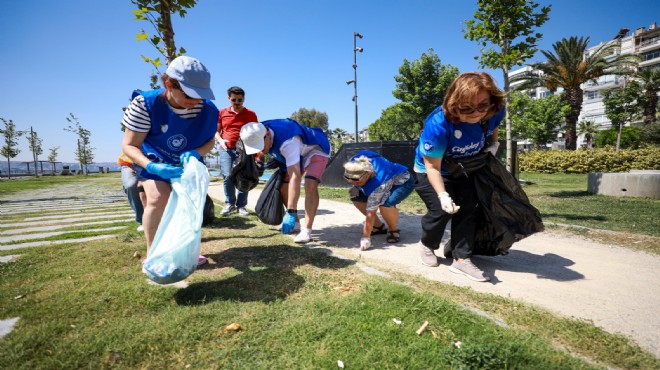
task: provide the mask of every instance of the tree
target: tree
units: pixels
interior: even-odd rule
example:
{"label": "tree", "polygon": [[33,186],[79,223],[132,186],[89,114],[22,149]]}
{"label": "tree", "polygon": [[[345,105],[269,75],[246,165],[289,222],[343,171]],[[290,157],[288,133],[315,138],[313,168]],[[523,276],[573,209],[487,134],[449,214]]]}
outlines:
{"label": "tree", "polygon": [[641,87],[644,91],[644,99],[640,100],[643,104],[644,113],[644,125],[649,125],[657,122],[657,113],[659,100],[658,97],[658,92],[660,92],[660,68],[646,68],[638,71],[636,75],[641,85]]}
{"label": "tree", "polygon": [[627,123],[630,123],[637,119],[642,117],[642,113],[641,108],[638,102],[642,95],[640,83],[632,81],[620,88],[611,89],[603,92],[603,102],[605,106],[605,112],[612,123],[612,127],[616,126],[618,130],[616,145],[616,150],[618,154],[620,148],[622,127]]}
{"label": "tree", "polygon": [[[479,60],[479,66],[495,69],[502,69],[503,75],[505,98],[505,122],[507,149],[506,167],[508,171],[512,171],[513,150],[512,143],[511,121],[509,115],[510,97],[509,72],[513,66],[521,65],[537,52],[536,44],[543,34],[533,31],[548,21],[551,6],[542,7],[539,12],[535,12],[539,5],[533,1],[525,0],[477,0],[478,9],[474,14],[474,19],[465,21],[464,37],[482,44],[480,55],[474,58]],[[490,44],[499,47],[499,51],[491,47],[485,48]]]}
{"label": "tree", "polygon": [[641,131],[640,127],[623,127],[620,133],[616,128],[600,131],[595,140],[598,147],[602,148],[606,146],[615,146],[617,141],[619,141],[620,148],[637,148],[640,140]]}
{"label": "tree", "polygon": [[60,147],[59,146],[55,147],[49,148],[49,153],[48,158],[47,158],[49,162],[55,162],[57,161],[58,151]]}
{"label": "tree", "polygon": [[52,168],[52,172],[54,176],[55,170],[55,162],[57,161],[58,151],[60,147],[58,145],[57,147],[53,147],[49,148],[49,154],[47,158],[50,163],[51,161]]}
{"label": "tree", "polygon": [[[196,0],[131,0],[131,3],[137,6],[137,10],[132,10],[136,20],[148,21],[156,31],[156,35],[150,35],[142,29],[136,36],[138,41],[146,40],[157,49],[160,54],[166,58],[166,64],[168,64],[179,55],[185,54],[186,50],[181,47],[177,53],[174,37],[174,32],[171,20],[171,15],[177,13],[181,18],[185,17],[188,8],[193,8],[196,4]],[[152,59],[144,55],[141,55],[145,62],[152,64],[157,70],[162,64],[159,57]]]}
{"label": "tree", "polygon": [[95,148],[91,147],[90,136],[91,138],[91,132],[81,126],[77,117],[70,113],[70,116],[66,118],[68,122],[74,124],[68,126],[63,130],[75,133],[78,137],[77,148],[75,152],[76,157],[80,163],[82,169],[87,176],[88,172],[87,164],[93,163],[94,157],[93,151]]}
{"label": "tree", "polygon": [[422,53],[421,57],[411,62],[404,58],[403,64],[399,69],[399,75],[395,76],[396,88],[392,93],[394,97],[407,105],[407,109],[412,109],[411,113],[415,114],[418,122],[423,122],[427,115],[433,111],[437,106],[441,104],[449,86],[458,75],[458,68],[450,65],[443,65],[433,49],[429,49],[428,53]]}
{"label": "tree", "polygon": [[325,133],[328,129],[328,117],[327,113],[318,111],[312,107],[312,109],[300,108],[299,110],[291,114],[291,119],[303,124],[309,127],[316,127],[321,128]]}
{"label": "tree", "polygon": [[511,95],[510,109],[512,129],[512,136],[520,138],[530,139],[537,148],[542,147],[556,139],[558,130],[564,122],[564,113],[568,108],[561,100],[560,96],[554,95],[536,100],[529,97],[528,95],[518,91],[513,91]]}
{"label": "tree", "polygon": [[4,135],[4,145],[0,149],[0,154],[7,158],[8,166],[8,179],[11,179],[11,168],[10,159],[15,157],[22,151],[17,148],[18,142],[18,138],[23,135],[23,131],[17,131],[15,125],[11,119],[7,120],[3,118],[0,118],[4,124],[4,129],[0,129],[0,134]]}
{"label": "tree", "polygon": [[423,121],[419,116],[416,107],[409,103],[404,103],[398,102],[393,105],[383,110],[380,117],[372,124],[368,128],[369,139],[373,141],[392,140],[413,140],[418,138],[423,128]]}
{"label": "tree", "polygon": [[351,142],[352,136],[345,130],[340,128],[336,128],[328,132],[328,138],[331,144],[332,151],[332,155],[336,154],[344,143]]}
{"label": "tree", "polygon": [[[179,56],[185,54],[186,51],[182,46],[177,53],[174,37],[174,32],[171,19],[172,14],[178,13],[181,18],[184,18],[187,13],[187,9],[192,8],[196,5],[196,0],[131,0],[131,3],[137,6],[137,10],[132,10],[136,20],[148,21],[157,33],[151,36],[143,29],[136,35],[137,41],[148,41],[161,55],[165,57],[167,66],[174,59]],[[157,71],[150,74],[150,86],[153,90],[159,88],[159,75],[161,74],[159,68],[163,65],[159,56],[154,59],[141,54],[144,61],[154,66]]]}
{"label": "tree", "polygon": [[576,130],[577,121],[582,108],[583,96],[582,84],[590,80],[595,80],[604,75],[628,75],[636,64],[638,57],[630,54],[618,55],[619,44],[614,42],[606,43],[599,47],[591,54],[587,55],[588,38],[573,36],[568,39],[564,38],[553,44],[554,53],[546,50],[541,51],[546,58],[546,62],[531,64],[532,70],[512,78],[511,82],[523,82],[518,88],[523,89],[542,86],[552,91],[563,88],[562,100],[570,106],[566,116],[566,149],[576,150],[577,135]]}
{"label": "tree", "polygon": [[577,130],[577,134],[584,134],[587,142],[586,147],[588,148],[592,148],[593,139],[598,132],[600,125],[596,125],[596,123],[592,121],[588,120],[584,120],[578,123]]}
{"label": "tree", "polygon": [[31,126],[28,140],[30,149],[33,154],[34,172],[36,177],[38,176],[37,165],[38,160],[38,156],[43,153],[42,144],[43,140],[37,136],[37,132],[33,131]]}

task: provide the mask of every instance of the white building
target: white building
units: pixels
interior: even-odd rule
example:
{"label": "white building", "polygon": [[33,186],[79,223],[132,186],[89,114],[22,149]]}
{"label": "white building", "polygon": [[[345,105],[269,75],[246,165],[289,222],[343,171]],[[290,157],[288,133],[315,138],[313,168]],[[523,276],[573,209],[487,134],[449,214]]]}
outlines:
{"label": "white building", "polygon": [[[648,28],[640,27],[630,34],[628,29],[623,28],[613,39],[605,42],[605,44],[618,44],[620,48],[612,56],[619,55],[634,54],[642,57],[638,68],[660,68],[660,29],[654,21]],[[605,75],[594,81],[589,81],[581,85],[584,93],[582,108],[578,121],[592,121],[603,130],[611,128],[612,124],[605,113],[602,91],[623,86],[625,78],[621,76]],[[529,92],[531,98],[540,98],[552,94],[542,87]],[[508,73],[510,77],[532,70],[528,66]],[[598,48],[603,47],[603,42],[586,50],[585,57],[594,53]],[[578,135],[577,147],[580,147],[586,143],[583,135]],[[632,124],[641,124],[641,120]]]}

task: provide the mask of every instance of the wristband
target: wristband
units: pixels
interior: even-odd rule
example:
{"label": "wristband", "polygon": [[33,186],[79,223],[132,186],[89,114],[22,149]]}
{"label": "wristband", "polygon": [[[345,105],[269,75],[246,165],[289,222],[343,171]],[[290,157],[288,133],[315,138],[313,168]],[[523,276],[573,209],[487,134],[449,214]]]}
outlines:
{"label": "wristband", "polygon": [[286,212],[290,214],[297,214],[297,209],[287,209]]}

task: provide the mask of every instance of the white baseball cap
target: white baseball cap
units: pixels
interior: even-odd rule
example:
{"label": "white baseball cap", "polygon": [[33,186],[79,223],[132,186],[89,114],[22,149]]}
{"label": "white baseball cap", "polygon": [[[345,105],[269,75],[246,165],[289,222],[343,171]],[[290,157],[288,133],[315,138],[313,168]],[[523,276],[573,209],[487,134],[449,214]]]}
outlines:
{"label": "white baseball cap", "polygon": [[194,58],[186,56],[180,56],[171,61],[165,73],[170,77],[178,81],[184,93],[193,98],[214,100],[215,98],[210,86],[211,75],[207,68],[198,60]]}
{"label": "white baseball cap", "polygon": [[265,145],[264,140],[265,136],[267,132],[267,128],[261,123],[257,122],[250,122],[241,127],[240,133],[240,137],[243,143],[244,148],[247,155],[255,154],[263,150]]}

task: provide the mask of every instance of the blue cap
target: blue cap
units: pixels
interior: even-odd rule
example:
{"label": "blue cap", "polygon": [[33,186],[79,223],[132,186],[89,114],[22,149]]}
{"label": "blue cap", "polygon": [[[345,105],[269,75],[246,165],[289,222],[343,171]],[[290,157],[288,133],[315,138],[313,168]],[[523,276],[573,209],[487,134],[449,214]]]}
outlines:
{"label": "blue cap", "polygon": [[178,81],[184,93],[192,98],[207,99],[214,100],[215,98],[210,86],[211,75],[207,68],[198,60],[194,58],[186,56],[180,56],[171,61],[165,73],[170,77]]}

